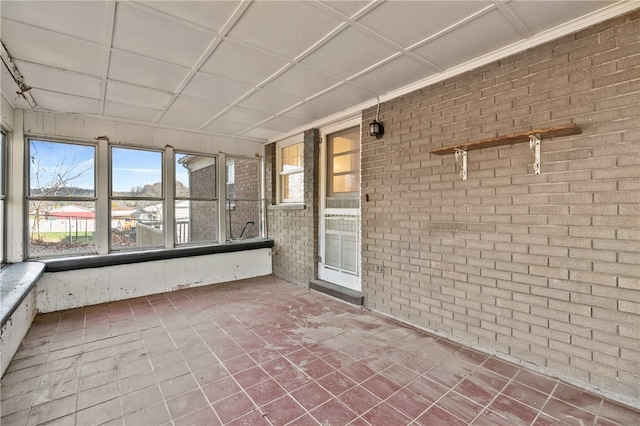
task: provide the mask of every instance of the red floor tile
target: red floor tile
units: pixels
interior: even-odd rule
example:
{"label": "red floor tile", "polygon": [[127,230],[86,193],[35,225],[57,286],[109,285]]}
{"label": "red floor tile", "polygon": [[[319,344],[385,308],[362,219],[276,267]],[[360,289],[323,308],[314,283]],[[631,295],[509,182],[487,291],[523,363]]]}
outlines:
{"label": "red floor tile", "polygon": [[336,399],[332,399],[310,411],[310,413],[316,421],[323,425],[347,425],[357,417],[357,414],[351,410],[345,405]]}
{"label": "red floor tile", "polygon": [[255,405],[244,392],[239,392],[211,404],[222,422],[226,423],[245,415],[258,408]]}
{"label": "red floor tile", "polygon": [[291,391],[291,396],[307,410],[311,410],[324,403],[333,397],[331,394],[315,382],[312,382],[308,384],[292,392]]}
{"label": "red floor tile", "polygon": [[201,424],[260,425],[438,425],[474,424],[491,426],[529,424],[538,426],[586,423],[606,426],[640,424],[640,412],[539,374],[372,313],[272,277],[261,278],[197,288],[37,316],[1,382],[1,424],[42,424],[171,425]]}
{"label": "red floor tile", "polygon": [[266,405],[261,409],[265,417],[274,425],[284,425],[305,414],[304,408],[288,395],[286,395]]}

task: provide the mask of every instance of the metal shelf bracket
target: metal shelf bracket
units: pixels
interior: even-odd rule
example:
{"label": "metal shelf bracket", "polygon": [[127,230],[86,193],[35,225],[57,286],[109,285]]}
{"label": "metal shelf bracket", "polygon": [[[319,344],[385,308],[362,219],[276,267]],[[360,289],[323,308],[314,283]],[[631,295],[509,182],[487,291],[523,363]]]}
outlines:
{"label": "metal shelf bracket", "polygon": [[540,138],[536,135],[529,135],[530,143],[530,148],[534,156],[534,161],[533,166],[535,175],[541,175],[541,168],[540,145]]}
{"label": "metal shelf bracket", "polygon": [[460,177],[461,175],[463,181],[467,181],[467,151],[460,149],[456,148],[455,151],[455,156],[456,162],[460,167]]}

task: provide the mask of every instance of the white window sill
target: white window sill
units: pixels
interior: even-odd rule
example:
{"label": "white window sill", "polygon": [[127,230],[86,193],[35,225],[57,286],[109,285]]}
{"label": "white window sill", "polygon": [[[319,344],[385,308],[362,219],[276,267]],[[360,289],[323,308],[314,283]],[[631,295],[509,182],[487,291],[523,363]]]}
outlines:
{"label": "white window sill", "polygon": [[283,203],[274,205],[267,206],[269,210],[302,210],[306,209],[306,205],[302,203]]}

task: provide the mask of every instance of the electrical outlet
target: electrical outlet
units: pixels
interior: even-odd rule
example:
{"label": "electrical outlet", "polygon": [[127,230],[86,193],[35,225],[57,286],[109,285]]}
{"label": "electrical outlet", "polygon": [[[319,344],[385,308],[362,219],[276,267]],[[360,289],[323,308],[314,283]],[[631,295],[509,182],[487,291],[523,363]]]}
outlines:
{"label": "electrical outlet", "polygon": [[383,273],[384,270],[382,265],[375,265],[375,272],[379,273]]}

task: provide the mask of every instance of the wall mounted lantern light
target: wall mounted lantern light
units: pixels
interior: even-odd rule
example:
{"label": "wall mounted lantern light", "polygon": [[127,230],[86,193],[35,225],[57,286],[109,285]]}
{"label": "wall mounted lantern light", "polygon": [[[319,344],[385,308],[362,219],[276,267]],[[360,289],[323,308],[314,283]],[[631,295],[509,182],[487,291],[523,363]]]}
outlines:
{"label": "wall mounted lantern light", "polygon": [[382,124],[378,121],[380,105],[379,97],[377,97],[378,102],[376,116],[375,120],[370,123],[369,126],[369,132],[370,136],[374,137],[377,139],[383,136],[384,132],[384,128]]}

